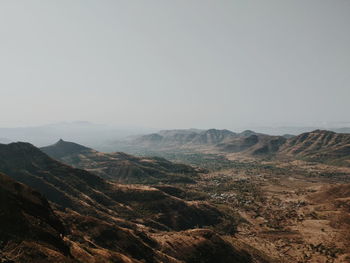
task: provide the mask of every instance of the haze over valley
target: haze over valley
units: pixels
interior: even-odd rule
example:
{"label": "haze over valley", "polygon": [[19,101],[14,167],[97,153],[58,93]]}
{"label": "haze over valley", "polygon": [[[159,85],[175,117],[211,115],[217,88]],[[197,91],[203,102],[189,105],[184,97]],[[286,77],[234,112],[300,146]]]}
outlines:
{"label": "haze over valley", "polygon": [[350,261],[350,35],[350,2],[341,0],[231,1],[188,0],[168,1],[64,1],[13,0],[0,2],[0,99],[0,263],[345,263]]}

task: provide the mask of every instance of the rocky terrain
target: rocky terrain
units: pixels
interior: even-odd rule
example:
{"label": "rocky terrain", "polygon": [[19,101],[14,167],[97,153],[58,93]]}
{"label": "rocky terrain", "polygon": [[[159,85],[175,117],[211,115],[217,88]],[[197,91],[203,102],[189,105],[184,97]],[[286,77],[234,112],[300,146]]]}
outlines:
{"label": "rocky terrain", "polygon": [[[161,136],[175,138],[179,132],[182,146],[178,149],[165,150],[163,146],[153,151],[176,162],[172,162],[160,157],[136,156],[120,152],[102,153],[78,144],[61,140],[55,144],[39,149],[28,143],[0,144],[0,184],[1,258],[2,262],[173,262],[311,262],[334,263],[350,262],[350,238],[348,230],[350,226],[350,179],[348,141],[349,135],[323,131],[316,131],[287,138],[280,136],[271,136],[248,131],[238,134],[227,132],[188,130],[182,131],[163,131]],[[193,133],[197,134],[188,142]]]}
{"label": "rocky terrain", "polygon": [[300,158],[311,161],[322,162],[331,164],[340,165],[350,166],[350,134],[344,133],[337,133],[329,131],[321,130],[317,130],[308,133],[304,133],[289,139],[281,148],[279,152],[280,155],[285,156]]}
{"label": "rocky terrain", "polygon": [[281,136],[272,136],[260,134],[253,134],[251,135],[238,137],[226,143],[218,144],[217,146],[217,150],[229,153],[239,153],[244,155],[255,156],[270,156],[276,154],[279,150],[281,146],[285,143],[287,139]]}
{"label": "rocky terrain", "polygon": [[141,149],[171,150],[188,149],[194,149],[206,147],[211,146],[215,146],[216,144],[223,143],[240,135],[235,133],[228,130],[209,129],[209,130],[186,129],[184,130],[166,130],[151,134],[134,137],[124,141],[119,141],[115,143],[115,147],[118,148],[134,150]]}
{"label": "rocky terrain", "polygon": [[350,248],[349,229],[350,215],[349,210],[350,170],[346,168],[314,164],[299,161],[295,162],[274,163],[249,165],[203,174],[196,187],[209,194],[209,199],[213,203],[227,205],[235,208],[243,220],[238,224],[236,238],[277,260],[277,262],[331,262],[335,263],[350,262]]}
{"label": "rocky terrain", "polygon": [[66,233],[64,225],[53,211],[48,202],[40,193],[18,182],[3,174],[0,174],[0,262],[33,262],[33,257],[38,262],[73,262],[68,245],[64,242],[63,237]]}
{"label": "rocky terrain", "polygon": [[262,158],[279,159],[300,159],[337,165],[349,166],[350,158],[350,134],[346,133],[336,133],[331,131],[317,130],[301,134],[297,136],[288,135],[282,136],[274,136],[258,133],[248,130],[240,133],[236,133],[226,130],[218,130],[212,129],[203,131],[181,130],[164,131],[157,134],[145,135],[119,143],[116,147],[131,153],[151,153],[162,156],[162,154],[177,153],[195,152],[200,153],[212,153],[224,155],[230,159]]}
{"label": "rocky terrain", "polygon": [[[350,172],[349,168],[350,154],[348,150],[350,134],[320,130],[316,130],[296,136],[270,136],[249,131],[239,134],[233,134],[231,138],[221,143],[193,147],[189,144],[176,150],[153,148],[152,153],[177,161],[183,162],[207,169],[209,173],[201,174],[194,185],[186,185],[187,191],[196,189],[206,194],[205,201],[219,205],[226,205],[232,208],[243,218],[237,226],[236,239],[250,245],[254,248],[278,262],[350,262],[349,224],[350,220],[349,206]],[[144,153],[140,150],[138,154],[148,154],[150,150]]]}
{"label": "rocky terrain", "polygon": [[[14,143],[7,145],[0,145],[0,171],[10,176],[3,179],[2,201],[4,212],[0,216],[2,222],[3,240],[3,258],[20,262],[61,262],[210,262],[214,259],[219,262],[228,262],[229,258],[234,258],[236,262],[268,262],[264,260],[255,259],[254,251],[238,247],[232,242],[221,237],[222,233],[234,234],[238,217],[204,200],[194,190],[192,195],[187,195],[185,200],[177,194],[182,191],[175,187],[172,192],[168,188],[116,184],[83,170],[73,168],[52,159],[37,148],[27,143]],[[35,224],[38,229],[36,234],[36,228],[30,228],[31,224]],[[12,216],[20,221],[11,221]],[[26,247],[26,242],[34,241]],[[34,191],[39,191],[44,197]],[[51,205],[46,201],[45,196]]]}
{"label": "rocky terrain", "polygon": [[145,184],[160,183],[194,183],[193,178],[198,174],[199,170],[187,165],[177,163],[173,163],[163,158],[157,157],[138,157],[120,152],[108,153],[103,153],[72,142],[68,142],[61,140],[54,144],[40,149],[53,158],[74,167],[84,169],[96,174],[103,178],[123,183],[141,183]]}

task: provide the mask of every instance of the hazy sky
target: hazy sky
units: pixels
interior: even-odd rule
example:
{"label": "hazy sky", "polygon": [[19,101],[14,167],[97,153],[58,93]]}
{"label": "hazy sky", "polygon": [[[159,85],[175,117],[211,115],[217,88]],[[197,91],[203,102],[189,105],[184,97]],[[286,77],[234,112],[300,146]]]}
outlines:
{"label": "hazy sky", "polygon": [[237,1],[173,0],[143,1],[73,0],[48,1],[22,0],[1,0],[0,5],[0,96],[0,126],[34,125],[63,121],[83,120],[101,123],[162,128],[212,127],[229,128],[250,124],[299,123],[307,124],[316,121],[349,121],[350,105],[350,0]]}

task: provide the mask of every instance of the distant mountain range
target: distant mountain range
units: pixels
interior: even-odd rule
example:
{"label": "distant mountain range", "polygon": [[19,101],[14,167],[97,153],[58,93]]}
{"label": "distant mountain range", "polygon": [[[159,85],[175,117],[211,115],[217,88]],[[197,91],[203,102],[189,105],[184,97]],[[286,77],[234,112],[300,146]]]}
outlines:
{"label": "distant mountain range", "polygon": [[0,137],[5,139],[0,139],[0,143],[5,143],[22,141],[29,142],[39,147],[47,145],[61,138],[73,141],[94,147],[105,147],[108,142],[117,139],[124,138],[124,137],[152,131],[149,129],[121,127],[116,126],[96,124],[84,121],[78,121],[74,122],[64,122],[38,126],[7,128],[0,128]]}
{"label": "distant mountain range", "polygon": [[262,133],[272,135],[279,135],[288,134],[297,135],[302,133],[309,132],[316,130],[326,130],[333,131],[337,133],[350,133],[350,123],[348,122],[342,122],[340,123],[318,124],[308,125],[310,126],[296,125],[292,126],[292,125],[279,126],[273,125],[275,126],[253,126],[249,128],[260,133]]}
{"label": "distant mountain range", "polygon": [[238,153],[243,156],[270,158],[295,158],[340,165],[350,165],[350,154],[349,150],[350,146],[350,134],[346,133],[336,133],[331,131],[319,130],[305,133],[295,136],[287,134],[283,136],[273,136],[254,132],[249,130],[239,133],[235,133],[228,130],[223,130],[212,129],[208,130],[173,130],[150,134],[132,138],[128,140],[118,142],[115,147],[128,152],[136,152],[144,150],[160,151],[161,152],[182,150],[189,151],[220,153],[227,154],[234,153]]}
{"label": "distant mountain range", "polygon": [[[61,138],[91,147],[100,151],[107,152],[112,152],[116,150],[116,146],[122,146],[120,142],[131,136],[140,137],[139,135],[152,133],[153,140],[159,140],[159,144],[170,145],[172,140],[183,140],[183,144],[191,142],[195,144],[201,143],[206,140],[213,143],[218,143],[223,142],[222,139],[233,134],[243,134],[244,132],[237,133],[226,130],[209,129],[209,130],[200,129],[170,130],[165,130],[155,133],[155,129],[136,127],[126,127],[115,125],[107,125],[91,123],[86,121],[77,121],[73,122],[63,122],[37,126],[0,128],[0,143],[6,143],[22,141],[29,142],[38,147],[43,147]],[[318,129],[327,129],[339,133],[350,133],[349,123],[338,123],[330,128],[320,126],[303,126],[297,127],[292,126],[274,127],[255,127],[254,132],[285,137],[296,135],[305,132],[309,132]],[[215,131],[226,131],[228,134],[221,133],[214,135]],[[198,134],[201,134],[202,138],[199,138]]]}
{"label": "distant mountain range", "polygon": [[214,146],[220,143],[224,143],[234,139],[234,138],[246,136],[249,134],[256,134],[253,132],[248,130],[241,133],[235,133],[231,131],[227,130],[210,129],[208,130],[199,130],[190,129],[186,130],[165,130],[158,133],[149,134],[131,138],[129,140],[121,141],[121,144],[125,143],[126,145],[140,147],[148,147],[156,149],[176,149],[197,148],[201,148],[207,146]]}

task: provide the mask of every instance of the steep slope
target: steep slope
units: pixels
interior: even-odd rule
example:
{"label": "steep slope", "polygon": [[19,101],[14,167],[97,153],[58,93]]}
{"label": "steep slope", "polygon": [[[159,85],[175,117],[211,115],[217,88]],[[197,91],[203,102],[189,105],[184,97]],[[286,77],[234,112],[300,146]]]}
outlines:
{"label": "steep slope", "polygon": [[288,141],[281,148],[279,152],[280,156],[287,156],[291,157],[302,158],[306,160],[329,163],[330,164],[338,164],[343,165],[350,166],[350,134],[337,133],[329,131],[321,130],[315,130],[315,131],[304,133],[286,140]]}
{"label": "steep slope", "polygon": [[[174,250],[178,253],[174,257],[158,250],[164,250],[161,242],[147,236],[147,232],[140,232],[134,224],[134,229],[127,229],[111,223],[90,216],[86,216],[70,211],[58,211],[59,217],[54,213],[46,199],[40,193],[0,173],[0,243],[1,249],[0,262],[32,263],[61,262],[82,262],[86,263],[101,262],[153,262],[169,262],[178,263],[183,261],[178,260],[181,250]],[[237,251],[223,240],[219,240],[210,244],[214,247],[223,244],[222,252],[234,253],[239,259],[244,252]],[[191,232],[181,232],[177,235],[183,238],[192,236]],[[219,259],[224,255],[218,254],[213,250],[208,254]],[[200,260],[204,260],[204,256],[199,256]],[[161,232],[157,237],[162,237]],[[65,222],[65,228],[61,221]]]}
{"label": "steep slope", "polygon": [[246,130],[244,131],[240,132],[242,133],[237,134],[239,138],[240,137],[248,137],[252,135],[257,135],[259,134],[251,130]]}
{"label": "steep slope", "polygon": [[190,166],[186,165],[173,163],[162,158],[156,157],[153,158],[149,157],[138,157],[119,152],[111,153],[102,153],[88,148],[72,142],[66,142],[62,140],[53,145],[41,148],[41,150],[53,158],[74,167],[84,169],[96,174],[103,178],[122,183],[137,183],[152,184],[161,182],[164,183],[194,183],[193,177],[195,177],[198,171]]}
{"label": "steep slope", "polygon": [[316,193],[311,195],[310,199],[318,203],[333,203],[333,204],[337,201],[348,203],[347,205],[343,205],[344,210],[350,213],[350,184],[342,184],[338,185],[334,185],[327,187]]}
{"label": "steep slope", "polygon": [[339,262],[348,262],[350,255],[350,231],[349,233],[350,225],[350,184],[340,184],[334,185],[325,186],[315,193],[311,194],[308,198],[311,203],[316,207],[314,211],[317,211],[317,217],[327,222],[329,226],[330,226],[336,230],[332,237],[332,241],[337,240],[338,247],[342,250],[343,254]]}
{"label": "steep slope", "polygon": [[280,160],[289,159],[302,159],[308,161],[321,162],[333,165],[350,166],[350,133],[336,133],[331,131],[319,130],[308,132],[295,136],[287,134],[280,136],[273,136],[248,130],[238,133],[234,133],[227,130],[218,130],[212,129],[203,131],[197,130],[174,130],[164,131],[154,134],[146,135],[122,142],[115,146],[128,152],[139,153],[153,153],[166,156],[171,159],[175,155],[185,155],[189,153],[200,154],[218,154],[226,156],[230,159],[261,158],[276,158]]}
{"label": "steep slope", "polygon": [[[193,201],[185,201],[155,188],[144,186],[120,185],[108,182],[88,172],[62,164],[52,159],[35,147],[27,143],[14,143],[7,145],[0,145],[0,171],[6,172],[13,178],[35,188],[41,192],[49,199],[67,228],[66,241],[73,259],[83,263],[108,262],[171,262],[175,263],[186,262],[204,262],[208,258],[216,258],[218,262],[227,262],[227,255],[234,255],[238,262],[253,262],[253,257],[248,257],[246,252],[237,250],[210,230],[203,230],[205,234],[194,235],[189,229],[208,226],[214,229],[224,220],[231,220],[234,225],[234,219],[205,202]],[[162,236],[170,240],[167,236],[176,234],[186,240],[193,240],[192,248],[185,244],[169,251],[162,242]],[[36,214],[41,214],[26,203],[21,203]],[[41,262],[30,259],[22,262]],[[21,218],[20,214],[15,214],[15,218]],[[181,251],[187,249],[185,257]],[[68,262],[63,258],[56,261]],[[3,206],[6,210],[7,198]],[[59,234],[63,231],[56,227]],[[196,253],[201,251],[208,251],[205,253]],[[52,224],[57,221],[51,219]],[[39,239],[33,235],[35,240]]]}
{"label": "steep slope", "polygon": [[[251,135],[245,136],[243,135],[228,142],[221,144],[217,144],[217,150],[229,153],[239,153],[252,156],[270,156],[275,154],[279,149],[286,141],[285,137],[279,136],[272,136],[261,134],[251,134]],[[251,133],[247,133],[245,134],[249,134]]]}
{"label": "steep slope", "polygon": [[179,151],[190,152],[213,153],[241,153],[242,155],[257,156],[271,156],[277,152],[279,148],[287,139],[282,136],[271,136],[254,132],[250,130],[246,130],[240,133],[235,133],[228,130],[219,130],[215,129],[203,130],[194,130],[172,130],[162,131],[158,133],[141,136],[128,141],[124,141],[124,146],[122,142],[118,147],[130,152],[146,151],[163,152],[175,152]]}
{"label": "steep slope", "polygon": [[216,145],[217,152],[232,153],[238,153],[239,155],[257,157],[262,156],[277,157],[278,159],[289,158],[296,159],[294,158],[310,161],[322,162],[330,164],[350,166],[350,134],[344,134],[321,130],[317,130],[301,134],[297,136],[272,136],[263,134],[253,133],[246,131],[240,134],[235,138],[230,141]]}
{"label": "steep slope", "polygon": [[251,255],[244,251],[240,251],[226,242],[218,235],[211,231],[202,229],[190,230],[185,232],[171,233],[161,235],[157,234],[152,236],[161,243],[163,251],[172,256],[178,258],[184,262],[193,263],[197,262],[206,263],[210,263],[215,262],[219,263],[236,262],[254,262],[252,255]]}
{"label": "steep slope", "polygon": [[[27,143],[14,143],[7,145],[0,145],[0,172],[4,172],[13,178],[36,189],[42,193],[51,201],[61,207],[72,209],[81,213],[92,215],[105,219],[122,215],[130,220],[140,223],[140,218],[143,224],[154,226],[163,229],[185,229],[193,227],[197,225],[212,225],[220,222],[220,212],[207,204],[202,204],[187,202],[169,195],[155,188],[144,186],[137,186],[119,185],[106,181],[99,177],[84,170],[76,169],[58,162],[52,159],[35,147]],[[176,220],[170,220],[176,211]]]}
{"label": "steep slope", "polygon": [[68,246],[62,239],[62,235],[66,233],[62,223],[54,213],[46,200],[37,192],[24,185],[17,182],[5,175],[0,174],[0,246],[1,250],[0,259],[1,262],[36,262],[73,262]]}
{"label": "steep slope", "polygon": [[192,144],[207,145],[215,145],[231,139],[237,135],[229,130],[225,130],[209,129],[198,134],[191,142]]}
{"label": "steep slope", "polygon": [[[41,194],[26,186],[0,173],[0,262],[18,263],[77,262],[91,263],[96,262],[141,262],[137,259],[147,260],[145,262],[160,262],[168,257],[159,252],[143,241],[144,237],[135,235],[134,231],[123,228],[92,217],[83,216],[73,212],[59,212],[59,218],[52,210],[48,202]],[[102,240],[94,244],[88,239],[95,234]],[[77,235],[76,225],[85,223],[84,230]],[[114,242],[114,249],[104,243]],[[92,224],[86,224],[91,221],[95,222],[95,228],[91,230]],[[72,218],[74,225],[66,218]],[[170,260],[167,262],[178,262]]]}
{"label": "steep slope", "polygon": [[93,150],[89,148],[72,142],[68,143],[67,143],[61,139],[58,142],[53,145],[45,147],[42,147],[41,150],[50,156],[55,159],[59,159],[68,155],[77,154],[82,154],[93,151]]}

